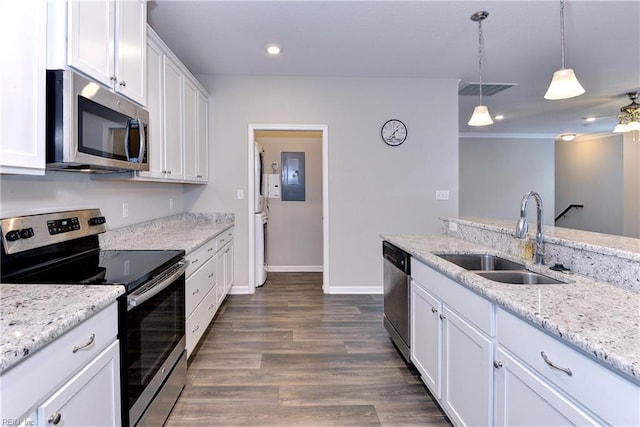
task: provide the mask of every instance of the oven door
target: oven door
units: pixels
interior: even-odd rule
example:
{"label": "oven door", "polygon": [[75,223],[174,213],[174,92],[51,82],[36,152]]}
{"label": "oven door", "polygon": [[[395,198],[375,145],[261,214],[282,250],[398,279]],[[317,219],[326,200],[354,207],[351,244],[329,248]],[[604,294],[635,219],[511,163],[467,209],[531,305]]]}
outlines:
{"label": "oven door", "polygon": [[[174,367],[183,354],[185,345],[185,270],[188,262],[181,261],[164,274],[134,291],[126,296],[126,310],[121,304],[121,330],[127,339],[122,351],[123,406],[128,401],[128,408],[123,408],[123,414],[129,414],[129,425],[135,425],[172,372]],[[184,385],[184,379],[180,390]]]}

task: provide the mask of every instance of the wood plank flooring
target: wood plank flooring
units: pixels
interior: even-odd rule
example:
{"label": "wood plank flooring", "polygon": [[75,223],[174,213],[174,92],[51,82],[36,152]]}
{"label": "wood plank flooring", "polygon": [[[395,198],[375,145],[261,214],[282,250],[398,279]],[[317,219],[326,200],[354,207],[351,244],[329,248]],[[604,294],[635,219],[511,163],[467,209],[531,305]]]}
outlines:
{"label": "wood plank flooring", "polygon": [[416,370],[408,368],[391,342],[382,324],[382,295],[323,295],[321,273],[269,273],[267,283],[252,295],[229,295],[190,360],[187,384],[167,421],[166,426],[445,426],[451,425],[421,382]]}

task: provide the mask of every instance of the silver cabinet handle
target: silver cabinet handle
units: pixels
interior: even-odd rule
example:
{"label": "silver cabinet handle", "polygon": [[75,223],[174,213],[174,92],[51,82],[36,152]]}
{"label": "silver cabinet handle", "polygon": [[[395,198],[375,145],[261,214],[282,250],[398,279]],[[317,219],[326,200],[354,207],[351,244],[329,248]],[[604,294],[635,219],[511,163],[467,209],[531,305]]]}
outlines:
{"label": "silver cabinet handle", "polygon": [[[91,335],[89,338],[88,342],[83,345],[79,346],[74,346],[72,351],[74,354],[78,351],[88,347],[92,345],[94,343],[95,339],[95,334],[91,334]],[[53,423],[56,424],[58,423]]]}
{"label": "silver cabinet handle", "polygon": [[554,369],[561,371],[565,373],[569,376],[572,376],[572,372],[570,368],[564,368],[554,364],[548,357],[544,351],[543,350],[540,354],[543,359],[547,365]]}
{"label": "silver cabinet handle", "polygon": [[116,81],[117,79],[115,75],[111,75],[113,76],[110,76],[110,80],[112,81]]}
{"label": "silver cabinet handle", "polygon": [[195,325],[197,326],[192,330],[192,333],[195,333],[198,329],[199,331],[199,325]]}
{"label": "silver cabinet handle", "polygon": [[198,287],[196,290],[192,292],[192,295],[196,295],[200,291]]}
{"label": "silver cabinet handle", "polygon": [[122,81],[118,84],[122,87],[126,87],[126,82],[124,81]]}
{"label": "silver cabinet handle", "polygon": [[446,315],[445,317],[442,313],[441,315],[440,313],[439,318],[442,320],[446,319]]}
{"label": "silver cabinet handle", "polygon": [[498,360],[494,360],[493,364],[494,368],[498,369],[502,367],[503,365],[503,363],[502,362]]}
{"label": "silver cabinet handle", "polygon": [[55,425],[59,424],[61,420],[61,415],[60,413],[56,413],[56,414],[51,415],[48,420],[48,423]]}
{"label": "silver cabinet handle", "polygon": [[432,313],[434,313],[434,314],[438,312],[437,308],[433,307],[431,309]]}

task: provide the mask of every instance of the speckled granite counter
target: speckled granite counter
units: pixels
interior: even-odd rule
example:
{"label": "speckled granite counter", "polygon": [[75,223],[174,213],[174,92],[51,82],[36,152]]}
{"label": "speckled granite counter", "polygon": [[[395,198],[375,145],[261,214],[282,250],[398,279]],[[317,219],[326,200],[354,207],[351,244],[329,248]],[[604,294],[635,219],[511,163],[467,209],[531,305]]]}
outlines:
{"label": "speckled granite counter", "polygon": [[98,312],[116,300],[118,296],[124,294],[124,287],[120,286],[51,285],[26,285],[0,284],[0,323],[2,333],[0,343],[0,372],[9,368]]}
{"label": "speckled granite counter", "polygon": [[527,265],[528,269],[571,283],[560,285],[513,285],[493,282],[435,256],[434,253],[484,253],[497,254],[521,263],[521,260],[482,245],[444,235],[383,235],[382,238],[405,250],[418,260],[444,274],[492,301],[547,331],[553,335],[594,357],[635,382],[640,384],[640,294],[609,283],[599,281],[577,274],[556,273],[543,266]]}
{"label": "speckled granite counter", "polygon": [[201,246],[224,231],[234,226],[234,215],[223,213],[185,213],[133,225],[109,231],[99,236],[101,249],[182,249],[189,253]]}

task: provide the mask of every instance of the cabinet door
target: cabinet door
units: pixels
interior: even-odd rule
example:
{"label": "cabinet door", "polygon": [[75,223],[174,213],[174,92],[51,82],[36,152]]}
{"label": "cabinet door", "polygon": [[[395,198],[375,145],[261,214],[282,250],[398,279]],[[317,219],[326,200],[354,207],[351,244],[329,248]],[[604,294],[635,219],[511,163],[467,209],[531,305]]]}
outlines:
{"label": "cabinet door", "polygon": [[219,279],[218,284],[219,284],[218,288],[217,305],[219,307],[224,299],[226,295],[225,290],[225,286],[226,280],[224,276],[225,272],[225,267],[224,250],[220,249],[213,258],[216,263],[216,268],[217,276]]}
{"label": "cabinet door", "polygon": [[196,86],[185,76],[183,78],[183,95],[184,99],[183,118],[184,145],[185,157],[185,173],[184,178],[188,181],[196,181],[197,177],[197,116],[198,94]]}
{"label": "cabinet door", "polygon": [[146,69],[146,0],[116,1],[116,14],[117,18],[116,35],[116,81],[115,90],[142,105],[146,105],[145,75]]}
{"label": "cabinet door", "polygon": [[111,0],[97,0],[93,1],[69,1],[68,23],[67,60],[69,64],[107,86],[112,87],[116,78],[114,65],[115,19],[115,2]]}
{"label": "cabinet door", "polygon": [[443,391],[442,402],[445,410],[456,425],[492,425],[493,393],[493,344],[491,340],[444,305],[442,312],[443,330]]}
{"label": "cabinet door", "polygon": [[183,100],[182,92],[183,88],[182,79],[182,72],[177,64],[165,55],[163,59],[163,79],[164,107],[163,111],[164,131],[164,157],[166,178],[181,180],[184,178],[183,144],[182,118]]}
{"label": "cabinet door", "polygon": [[148,157],[150,166],[149,171],[140,171],[138,176],[149,178],[163,178],[164,161],[163,118],[162,112],[163,72],[163,54],[161,48],[153,40],[149,39],[147,46],[147,96],[149,117],[148,136]]}
{"label": "cabinet door", "polygon": [[208,149],[209,143],[208,122],[208,99],[200,92],[198,92],[197,125],[197,176],[198,182],[208,182],[209,176],[209,166]]}
{"label": "cabinet door", "polygon": [[119,359],[119,346],[117,340],[87,365],[43,404],[38,409],[38,425],[45,426],[56,424],[71,426],[116,426],[121,425]]}
{"label": "cabinet door", "polygon": [[441,351],[442,323],[439,317],[441,310],[441,303],[412,279],[411,286],[411,360],[421,374],[424,382],[436,398],[441,399]]}
{"label": "cabinet door", "polygon": [[44,0],[30,1],[5,1],[0,4],[0,24],[3,28],[2,57],[5,64],[0,72],[0,158],[0,173],[14,173],[43,175],[45,166],[45,101],[46,33],[47,5]]}
{"label": "cabinet door", "polygon": [[234,248],[233,241],[229,242],[224,251],[224,281],[225,295],[228,294],[233,284],[234,278]]}
{"label": "cabinet door", "polygon": [[518,426],[522,425],[549,426],[572,425],[601,425],[597,422],[576,405],[569,401],[552,386],[547,383],[499,347],[496,353],[496,426]]}

